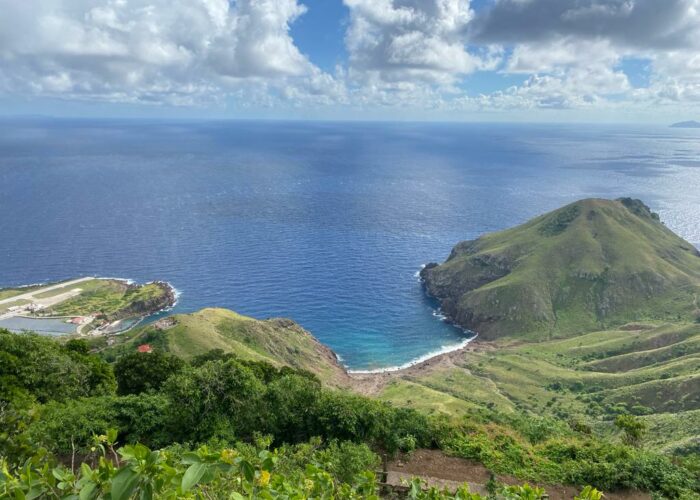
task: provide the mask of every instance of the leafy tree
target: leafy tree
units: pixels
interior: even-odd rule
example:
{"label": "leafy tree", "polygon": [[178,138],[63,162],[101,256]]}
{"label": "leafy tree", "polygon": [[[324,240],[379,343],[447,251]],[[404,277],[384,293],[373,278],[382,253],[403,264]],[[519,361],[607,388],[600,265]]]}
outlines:
{"label": "leafy tree", "polygon": [[53,452],[65,455],[77,451],[83,453],[87,452],[91,446],[91,435],[102,433],[104,429],[113,428],[117,430],[120,441],[126,443],[140,442],[152,446],[165,446],[174,442],[171,424],[170,409],[168,399],[161,395],[140,394],[120,397],[113,396],[77,399],[63,402],[50,402],[39,409],[35,419],[27,425],[27,436],[35,445],[45,447]]}
{"label": "leafy tree", "polygon": [[635,446],[639,444],[646,430],[646,424],[632,415],[627,414],[617,415],[614,425],[624,433],[624,441],[628,444],[635,445]]}
{"label": "leafy tree", "polygon": [[66,342],[65,347],[70,351],[85,355],[89,354],[90,347],[87,341],[83,339],[71,339]]}
{"label": "leafy tree", "polygon": [[42,403],[54,400],[63,400],[85,396],[111,394],[115,388],[115,380],[110,366],[97,356],[85,353],[75,344],[64,346],[52,339],[34,334],[18,334],[0,329],[0,401],[12,402],[16,405],[25,406],[34,401]]}
{"label": "leafy tree", "polygon": [[227,361],[231,359],[237,359],[237,357],[234,353],[226,352],[222,349],[218,348],[217,349],[213,349],[205,353],[195,356],[190,360],[190,364],[195,367],[199,367],[206,363],[210,361]]}
{"label": "leafy tree", "polygon": [[128,354],[119,358],[113,367],[118,387],[117,391],[119,395],[136,394],[147,392],[158,391],[166,380],[171,376],[179,372],[185,365],[181,359],[170,354],[157,352],[143,353],[137,352]]}
{"label": "leafy tree", "polygon": [[215,437],[229,439],[251,436],[256,431],[262,431],[265,427],[266,416],[263,411],[262,399],[266,387],[255,375],[252,370],[236,360],[208,362],[198,368],[186,369],[171,377],[164,386],[164,394],[171,400],[173,416],[178,423],[181,438],[188,441],[203,442]]}

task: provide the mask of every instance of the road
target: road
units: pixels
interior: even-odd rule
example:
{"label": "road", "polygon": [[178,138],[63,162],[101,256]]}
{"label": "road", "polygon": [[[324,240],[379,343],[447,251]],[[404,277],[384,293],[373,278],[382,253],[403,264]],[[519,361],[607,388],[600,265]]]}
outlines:
{"label": "road", "polygon": [[[54,299],[55,297],[39,298],[33,297],[36,295],[67,287],[87,281],[95,279],[94,277],[86,277],[45,287],[28,292],[24,294],[17,295],[4,299],[0,300],[0,305],[21,300],[28,300],[37,303],[46,303],[47,299]],[[65,294],[62,294],[57,297],[62,297],[65,301]]]}
{"label": "road", "polygon": [[[95,279],[91,277],[86,277],[41,288],[23,294],[17,295],[4,299],[0,300],[0,307],[4,304],[10,304],[19,301],[26,301],[47,308],[72,298],[80,294],[82,290],[79,288],[74,288],[50,297],[36,297],[37,295],[63,288],[68,288],[86,281]],[[18,311],[0,313],[0,320],[19,315]]]}

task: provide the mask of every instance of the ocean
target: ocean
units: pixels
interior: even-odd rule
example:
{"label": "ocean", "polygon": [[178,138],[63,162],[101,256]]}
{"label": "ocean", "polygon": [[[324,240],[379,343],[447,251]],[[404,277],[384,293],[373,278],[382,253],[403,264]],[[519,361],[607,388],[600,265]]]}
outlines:
{"label": "ocean", "polygon": [[444,260],[456,242],[523,222],[529,218],[581,198],[629,196],[644,199],[671,229],[695,244],[700,244],[700,130],[646,126],[291,122],[195,122],[56,120],[33,118],[0,121],[0,287],[50,281],[89,275],[170,281],[181,294],[174,312],[188,312],[211,306],[224,307],[258,318],[291,317],[336,351],[348,368],[363,370],[397,366],[463,342],[468,335],[440,320],[435,303],[424,295],[416,273],[427,262]]}

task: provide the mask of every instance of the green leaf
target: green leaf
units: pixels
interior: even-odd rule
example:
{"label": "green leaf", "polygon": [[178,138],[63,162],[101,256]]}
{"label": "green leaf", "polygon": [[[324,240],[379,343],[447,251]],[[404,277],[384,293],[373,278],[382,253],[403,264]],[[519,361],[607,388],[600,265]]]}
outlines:
{"label": "green leaf", "polygon": [[106,432],[107,440],[108,444],[112,445],[116,442],[118,434],[118,433],[117,429],[111,428]]}
{"label": "green leaf", "polygon": [[44,492],[43,488],[38,487],[34,485],[26,495],[26,500],[33,500],[40,497],[44,496]]}
{"label": "green leaf", "polygon": [[127,445],[117,450],[119,454],[122,458],[124,460],[130,460],[135,459],[136,451],[133,445]]}
{"label": "green leaf", "polygon": [[81,465],[81,473],[82,477],[91,477],[93,472],[89,465],[88,464],[83,462]]}
{"label": "green leaf", "polygon": [[229,497],[229,500],[245,500],[245,499],[241,494],[236,492],[232,492]]}
{"label": "green leaf", "polygon": [[56,479],[60,481],[64,479],[65,475],[65,474],[62,468],[57,467],[57,468],[52,469],[52,474]]}
{"label": "green leaf", "polygon": [[96,484],[92,482],[87,482],[81,490],[80,492],[79,499],[82,500],[88,500],[92,498],[96,487]]}
{"label": "green leaf", "polygon": [[255,470],[253,466],[247,461],[244,460],[240,462],[240,467],[243,474],[246,480],[251,483],[255,480]]}
{"label": "green leaf", "polygon": [[193,463],[187,470],[183,476],[181,484],[181,488],[184,493],[189,490],[198,483],[207,471],[207,464],[201,463]]}
{"label": "green leaf", "polygon": [[114,477],[112,481],[111,496],[111,500],[128,500],[133,493],[138,483],[139,475],[129,467],[125,467],[118,472]]}
{"label": "green leaf", "polygon": [[190,452],[186,453],[184,453],[182,457],[182,462],[185,464],[191,464],[200,463],[201,461],[200,457],[196,453]]}
{"label": "green leaf", "polygon": [[151,484],[145,484],[140,490],[140,494],[139,496],[140,500],[152,500],[153,498],[153,488]]}

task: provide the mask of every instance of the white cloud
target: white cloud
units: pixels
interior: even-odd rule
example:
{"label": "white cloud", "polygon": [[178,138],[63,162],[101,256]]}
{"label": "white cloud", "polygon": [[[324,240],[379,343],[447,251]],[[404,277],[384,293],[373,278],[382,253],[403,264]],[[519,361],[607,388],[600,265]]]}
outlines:
{"label": "white cloud", "polygon": [[588,67],[592,64],[602,64],[613,66],[619,62],[621,54],[610,46],[609,42],[605,40],[583,40],[569,37],[559,39],[546,43],[524,43],[515,46],[508,60],[504,71],[511,73],[548,73],[559,69],[571,67]]}
{"label": "white cloud", "polygon": [[346,36],[346,43],[350,57],[349,66],[351,76],[356,80],[374,86],[385,84],[389,87],[398,83],[451,85],[462,75],[468,74],[480,69],[493,68],[500,59],[492,57],[494,51],[482,50],[478,53],[469,52],[466,45],[465,29],[474,16],[468,0],[343,0],[350,11],[350,24]]}
{"label": "white cloud", "polygon": [[[187,105],[227,102],[236,107],[264,108],[293,107],[376,109],[456,110],[613,109],[673,106],[684,109],[700,105],[700,0],[494,0],[475,13],[469,0],[342,0],[350,12],[344,37],[348,58],[331,73],[322,71],[297,48],[289,27],[308,10],[300,0],[0,0],[0,94],[49,96],[70,99]],[[503,75],[523,75],[523,84],[476,96],[468,85],[480,79],[467,76],[483,71]],[[633,86],[621,68],[626,60],[638,58],[649,62],[648,84]]]}
{"label": "white cloud", "polygon": [[640,50],[649,49],[670,50],[692,46],[700,47],[700,0],[497,0],[495,5],[478,18],[472,27],[473,37],[482,43],[509,43],[513,44],[551,40],[569,36],[590,40],[605,39],[620,47]]}
{"label": "white cloud", "polygon": [[[493,7],[474,20],[470,27],[472,39],[485,43],[503,43],[511,46],[512,50],[502,72],[531,75],[522,85],[481,97],[475,101],[482,108],[586,108],[617,109],[700,102],[700,58],[697,54],[700,47],[700,0],[670,0],[663,2],[647,0],[498,0]],[[636,58],[650,61],[650,86],[642,89],[634,89],[620,67],[624,58]]]}
{"label": "white cloud", "polygon": [[296,84],[285,80],[305,76],[316,78],[319,72],[296,47],[289,33],[289,25],[306,10],[295,0],[237,0],[233,5],[226,0],[38,0],[29,1],[0,0],[0,84],[9,92],[30,92],[34,94],[122,101],[161,101],[186,104],[202,99],[210,100],[252,81],[275,80],[279,85]]}
{"label": "white cloud", "polygon": [[680,50],[654,54],[651,64],[653,70],[650,83],[648,87],[635,90],[631,95],[631,99],[638,104],[649,106],[678,105],[693,106],[700,106],[700,52],[693,50]]}
{"label": "white cloud", "polygon": [[512,87],[506,90],[479,97],[477,101],[481,109],[533,109],[537,108],[550,109],[583,109],[599,106],[608,107],[617,105],[608,101],[608,97],[623,94],[631,89],[626,75],[619,71],[615,71],[604,65],[585,69],[578,67],[556,72],[552,74],[531,76],[522,85]]}

